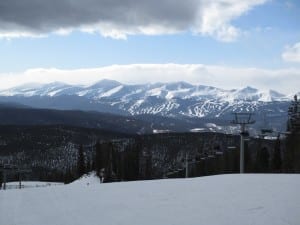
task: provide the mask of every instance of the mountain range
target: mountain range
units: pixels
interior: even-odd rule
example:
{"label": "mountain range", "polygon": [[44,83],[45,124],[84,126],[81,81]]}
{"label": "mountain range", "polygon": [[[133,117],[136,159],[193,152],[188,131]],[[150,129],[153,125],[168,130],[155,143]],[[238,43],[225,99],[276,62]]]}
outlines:
{"label": "mountain range", "polygon": [[263,91],[252,87],[248,87],[237,89],[226,90],[214,87],[201,85],[194,85],[184,82],[161,83],[129,85],[111,80],[102,80],[94,84],[87,86],[77,85],[73,85],[57,82],[45,84],[30,83],[0,91],[0,102],[12,102],[36,108],[42,108],[72,110],[95,111],[109,113],[126,116],[151,115],[180,119],[195,118],[223,120],[229,121],[232,117],[232,112],[251,112],[255,113],[255,118],[257,122],[256,126],[269,126],[280,130],[284,130],[287,117],[287,110],[292,97],[278,92],[274,90]]}

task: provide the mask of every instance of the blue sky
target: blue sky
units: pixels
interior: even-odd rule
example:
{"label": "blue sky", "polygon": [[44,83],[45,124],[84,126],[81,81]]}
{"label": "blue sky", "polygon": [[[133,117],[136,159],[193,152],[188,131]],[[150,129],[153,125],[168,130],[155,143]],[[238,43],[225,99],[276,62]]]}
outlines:
{"label": "blue sky", "polygon": [[[30,12],[31,8],[21,8],[14,6],[7,6],[7,11],[11,10],[17,14],[17,9],[25,11],[23,18],[8,19],[0,16],[0,81],[4,82],[15,74],[21,82],[14,78],[10,83],[30,82],[35,80],[26,79],[29,70],[37,68],[49,69],[56,68],[62,71],[95,68],[101,68],[114,65],[149,64],[161,65],[166,64],[197,64],[230,68],[243,69],[252,68],[279,73],[280,70],[293,70],[294,82],[300,81],[300,35],[300,2],[296,0],[263,0],[249,1],[245,0],[245,4],[241,4],[234,0],[225,0],[226,5],[210,5],[203,0],[196,14],[202,13],[198,19],[191,19],[187,16],[193,12],[190,8],[186,8],[186,15],[180,11],[180,6],[169,6],[167,2],[163,7],[169,7],[166,12],[162,11],[161,15],[153,11],[144,11],[146,7],[151,8],[151,6],[141,4],[135,14],[136,20],[132,19],[122,22],[122,14],[120,21],[112,17],[99,17],[96,22],[91,20],[85,15],[75,15],[77,22],[55,19],[55,14],[41,17],[41,24],[36,25],[34,21],[40,18],[32,18],[26,16],[26,10]],[[116,6],[111,5],[107,10],[115,11]],[[122,6],[130,9],[134,6],[129,4]],[[172,17],[164,15],[167,11],[172,13]],[[88,22],[82,26],[80,19]],[[190,4],[198,4],[193,0],[189,0]],[[146,14],[147,18],[139,15],[140,10],[142,15]],[[181,80],[191,81],[184,78],[184,72]],[[53,80],[57,78],[57,74],[53,74]],[[181,79],[175,75],[174,80]],[[155,17],[161,18],[161,23]],[[59,11],[56,17],[60,18]],[[146,22],[140,23],[140,19]],[[198,20],[202,20],[199,26]],[[130,18],[127,14],[125,19]],[[28,20],[23,23],[24,18]],[[255,82],[250,84],[256,86]],[[39,10],[43,10],[42,5]],[[149,81],[145,77],[145,82]],[[72,84],[72,76],[70,80]]]}

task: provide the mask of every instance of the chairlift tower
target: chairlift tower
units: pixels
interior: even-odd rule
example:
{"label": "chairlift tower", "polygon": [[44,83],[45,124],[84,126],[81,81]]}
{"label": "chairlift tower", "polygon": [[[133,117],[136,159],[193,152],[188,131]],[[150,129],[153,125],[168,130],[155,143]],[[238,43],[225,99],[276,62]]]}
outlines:
{"label": "chairlift tower", "polygon": [[231,123],[236,125],[240,125],[240,173],[244,173],[244,138],[250,134],[246,131],[246,126],[252,124],[256,123],[255,122],[252,118],[253,113],[239,112],[241,113],[233,113],[234,115],[234,119]]}
{"label": "chairlift tower", "polygon": [[0,172],[2,172],[3,180],[3,190],[6,190],[7,176],[7,175],[12,174],[14,175],[17,174],[19,179],[19,188],[20,190],[22,186],[21,183],[22,177],[21,179],[22,174],[28,174],[32,172],[32,170],[30,169],[25,168],[21,168],[15,165],[9,164],[3,164],[5,165],[0,164]]}

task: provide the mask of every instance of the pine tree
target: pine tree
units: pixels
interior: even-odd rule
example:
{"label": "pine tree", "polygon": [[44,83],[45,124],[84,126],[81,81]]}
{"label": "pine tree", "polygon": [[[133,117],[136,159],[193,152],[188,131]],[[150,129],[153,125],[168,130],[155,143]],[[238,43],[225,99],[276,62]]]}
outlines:
{"label": "pine tree", "polygon": [[256,157],[256,171],[264,173],[269,172],[269,161],[270,155],[268,149],[265,147],[264,147],[258,151]]}
{"label": "pine tree", "polygon": [[115,180],[121,180],[121,164],[120,160],[121,160],[120,154],[116,148],[112,145],[111,149],[112,153],[112,169],[114,177],[112,178]]}
{"label": "pine tree", "polygon": [[2,177],[3,175],[1,170],[0,173],[0,189],[2,188],[3,178]]}
{"label": "pine tree", "polygon": [[100,178],[104,178],[104,182],[110,182],[115,180],[116,176],[116,172],[118,169],[117,167],[118,163],[117,154],[111,142],[103,143],[101,144],[98,142],[95,147],[95,157],[94,161],[95,167],[97,174]]}
{"label": "pine tree", "polygon": [[250,173],[253,172],[253,162],[251,152],[251,148],[250,150],[249,145],[247,141],[245,144],[244,156],[245,164],[245,171],[246,173]]}
{"label": "pine tree", "polygon": [[78,150],[77,168],[77,172],[79,178],[80,177],[85,173],[85,162],[83,150],[83,146],[81,144]]}
{"label": "pine tree", "polygon": [[104,164],[103,160],[104,156],[101,144],[98,141],[95,146],[95,152],[94,165],[96,172],[99,177],[100,173],[100,171],[103,167],[104,169]]}
{"label": "pine tree", "polygon": [[146,163],[145,167],[146,165],[145,172],[145,178],[147,179],[151,179],[152,177],[152,154],[149,150],[146,157]]}
{"label": "pine tree", "polygon": [[281,145],[280,140],[280,136],[278,135],[274,148],[272,159],[272,172],[281,172],[282,162],[281,154],[281,150],[280,145]]}
{"label": "pine tree", "polygon": [[138,172],[140,171],[139,168],[140,160],[139,162],[140,150],[140,146],[136,144],[131,144],[126,147],[124,158],[124,176],[125,180],[138,180],[139,178],[140,173]]}
{"label": "pine tree", "polygon": [[73,180],[74,182],[75,177],[74,179],[74,174],[73,174],[71,169],[69,168],[68,168],[65,173],[64,176],[64,183],[67,184],[72,182]]}
{"label": "pine tree", "polygon": [[86,169],[86,173],[90,172],[92,170],[92,166],[90,161],[88,157],[87,156],[85,168]]}
{"label": "pine tree", "polygon": [[288,131],[295,134],[300,132],[300,102],[298,99],[297,95],[294,96],[294,102],[293,100],[289,108],[288,113],[289,117],[288,122]]}
{"label": "pine tree", "polygon": [[105,182],[109,182],[113,181],[113,150],[114,152],[113,146],[111,142],[105,144],[105,174],[106,172]]}
{"label": "pine tree", "polygon": [[287,130],[289,133],[287,137],[286,144],[286,148],[284,152],[284,156],[283,167],[285,172],[300,172],[300,118],[300,102],[295,94],[294,100],[291,104],[288,111],[289,112],[289,116],[288,121]]}
{"label": "pine tree", "polygon": [[235,173],[239,173],[240,169],[240,153],[239,149],[235,148],[237,149],[235,149],[231,151],[233,159],[233,172]]}

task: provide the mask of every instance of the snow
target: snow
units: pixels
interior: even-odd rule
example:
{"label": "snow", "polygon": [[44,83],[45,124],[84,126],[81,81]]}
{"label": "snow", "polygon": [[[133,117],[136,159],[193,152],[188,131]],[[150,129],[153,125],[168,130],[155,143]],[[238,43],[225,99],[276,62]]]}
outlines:
{"label": "snow", "polygon": [[[288,101],[294,97],[292,96],[286,96],[273,90],[266,90],[262,91],[251,87],[247,87],[239,89],[229,90],[225,90],[213,87],[200,85],[192,85],[184,82],[166,83],[160,83],[153,85],[146,84],[136,85],[127,85],[111,80],[102,80],[94,84],[80,89],[76,92],[71,91],[69,94],[80,96],[84,96],[93,99],[105,97],[110,97],[124,89],[125,90],[124,95],[128,98],[136,98],[136,94],[140,93],[139,99],[144,99],[149,96],[157,96],[169,100],[175,98],[187,99],[194,98],[198,100],[205,99],[211,100],[216,98],[223,102],[233,103],[238,100],[259,101],[265,102],[278,101]],[[78,85],[68,85],[58,82],[54,82],[47,84],[42,84],[30,83],[0,91],[0,96],[10,96],[19,95],[28,97],[33,96],[57,96],[67,94],[61,90],[68,88],[78,88]],[[139,93],[135,90],[138,86]]]}
{"label": "snow", "polygon": [[204,132],[208,129],[204,128],[194,128],[189,130],[191,131],[189,132],[194,132],[195,133],[200,132]]}
{"label": "snow", "polygon": [[52,97],[56,95],[66,89],[67,88],[63,88],[61,89],[57,89],[53,91],[51,91],[45,94],[47,94],[47,95]]}
{"label": "snow", "polygon": [[184,99],[185,98],[189,98],[190,96],[191,89],[188,88],[184,89],[180,89],[173,91],[168,91],[167,95],[164,97],[169,100],[173,98],[180,97]]}
{"label": "snow", "polygon": [[161,96],[164,91],[164,88],[158,87],[160,88],[156,88],[149,90],[146,94],[146,96]]}
{"label": "snow", "polygon": [[[288,102],[294,97],[285,95],[272,90],[260,90],[249,87],[239,89],[227,90],[214,87],[199,85],[192,85],[182,82],[132,85],[124,84],[115,81],[107,80],[103,80],[95,84],[88,86],[68,85],[61,83],[52,83],[44,85],[29,84],[1,91],[0,96],[22,96],[26,97],[37,96],[49,96],[54,98],[63,95],[83,97],[96,107],[100,103],[106,105],[113,106],[112,110],[122,110],[132,115],[148,114],[166,116],[184,116],[201,118],[208,117],[222,118],[222,116],[233,111],[241,112],[243,108],[247,112],[253,112],[265,108],[274,108],[273,104],[264,104],[274,102]],[[284,114],[285,109],[284,105],[280,105],[275,111]],[[81,105],[75,100],[74,104],[76,104],[75,108],[79,109],[83,109]],[[31,107],[36,105],[32,102]],[[25,101],[21,97],[20,101]]]}
{"label": "snow", "polygon": [[177,179],[101,184],[91,176],[87,177],[68,185],[63,185],[40,188],[0,191],[0,225],[80,225],[84,224],[93,225],[165,225],[169,224],[176,225],[197,225],[201,224],[212,225],[298,225],[300,220],[300,197],[299,193],[300,175],[292,174],[253,174],[237,175],[222,175],[189,179]]}
{"label": "snow", "polygon": [[155,134],[165,133],[169,133],[172,131],[168,130],[162,130],[154,129],[153,132]]}
{"label": "snow", "polygon": [[100,95],[99,98],[106,97],[108,97],[120,91],[123,87],[123,85],[119,85],[121,86],[116,86],[118,87],[113,88],[106,92]]}
{"label": "snow", "polygon": [[91,173],[87,175],[83,175],[82,177],[75,181],[68,185],[93,185],[98,184],[100,183],[100,179],[98,178],[94,172]]}

